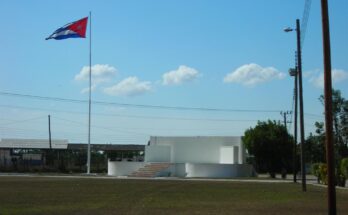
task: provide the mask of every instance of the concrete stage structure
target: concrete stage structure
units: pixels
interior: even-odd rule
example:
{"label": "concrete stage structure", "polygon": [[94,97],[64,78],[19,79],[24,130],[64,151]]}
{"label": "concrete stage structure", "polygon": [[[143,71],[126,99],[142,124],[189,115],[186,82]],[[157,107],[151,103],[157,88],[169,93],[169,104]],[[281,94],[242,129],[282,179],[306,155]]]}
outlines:
{"label": "concrete stage structure", "polygon": [[183,137],[171,137],[151,136],[148,146],[145,146],[145,153],[144,162],[128,162],[108,161],[108,174],[114,176],[154,177],[168,176],[175,177],[197,177],[220,178],[249,177],[255,175],[254,170],[252,165],[246,164],[246,151],[242,143],[241,137],[229,136],[219,136],[215,137],[207,136]]}

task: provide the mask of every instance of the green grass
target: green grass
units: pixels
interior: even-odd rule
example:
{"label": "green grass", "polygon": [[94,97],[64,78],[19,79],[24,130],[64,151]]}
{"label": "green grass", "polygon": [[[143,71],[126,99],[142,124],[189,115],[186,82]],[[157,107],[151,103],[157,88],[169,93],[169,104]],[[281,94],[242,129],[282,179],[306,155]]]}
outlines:
{"label": "green grass", "polygon": [[[326,207],[326,189],[308,185],[308,192],[303,193],[299,184],[285,183],[224,182],[202,181],[175,181],[153,180],[129,180],[86,178],[80,179],[69,178],[24,177],[0,177],[0,214],[124,214],[239,214],[327,214]],[[337,190],[338,214],[348,214],[348,190]]]}

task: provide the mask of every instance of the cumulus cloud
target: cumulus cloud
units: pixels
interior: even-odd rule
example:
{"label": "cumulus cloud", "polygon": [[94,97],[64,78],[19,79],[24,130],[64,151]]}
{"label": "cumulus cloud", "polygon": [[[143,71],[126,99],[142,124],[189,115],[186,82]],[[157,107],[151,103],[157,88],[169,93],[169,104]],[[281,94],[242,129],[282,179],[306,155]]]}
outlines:
{"label": "cumulus cloud", "polygon": [[151,90],[152,88],[151,83],[146,81],[141,82],[138,78],[133,76],[134,77],[129,77],[114,85],[110,87],[106,88],[104,88],[104,92],[109,95],[116,96],[135,96],[143,94]]}
{"label": "cumulus cloud", "polygon": [[246,86],[252,86],[275,79],[283,79],[285,76],[285,74],[280,72],[276,69],[273,67],[261,67],[261,66],[257,64],[252,63],[250,64],[246,64],[242,66],[241,66],[234,71],[226,75],[223,80],[226,83],[238,83],[242,84]]}
{"label": "cumulus cloud", "polygon": [[315,70],[311,70],[302,72],[303,79],[304,78],[311,78],[317,74],[321,72],[320,71],[319,69],[313,69]]}
{"label": "cumulus cloud", "polygon": [[[332,72],[332,82],[335,83],[341,82],[348,79],[348,72],[340,69],[333,69]],[[311,83],[315,86],[319,88],[324,88],[324,74],[322,73],[318,74],[320,75],[313,76],[309,79],[310,83]]]}
{"label": "cumulus cloud", "polygon": [[[81,93],[84,93],[82,94],[87,93],[89,92],[89,87],[85,87],[87,88],[83,88],[81,91]],[[96,87],[96,84],[93,84],[91,87],[91,92],[95,91]]]}
{"label": "cumulus cloud", "polygon": [[[97,64],[93,66],[92,67],[92,82],[93,84],[97,84],[110,81],[112,77],[116,74],[117,70],[113,67],[108,65],[109,64]],[[89,79],[89,66],[85,66],[81,69],[80,73],[75,76],[75,80],[78,81],[88,81]]]}
{"label": "cumulus cloud", "polygon": [[162,79],[162,84],[165,85],[179,85],[185,82],[189,82],[194,80],[199,77],[199,73],[196,69],[188,67],[184,65],[182,65],[176,70],[170,71],[166,73],[163,74]]}

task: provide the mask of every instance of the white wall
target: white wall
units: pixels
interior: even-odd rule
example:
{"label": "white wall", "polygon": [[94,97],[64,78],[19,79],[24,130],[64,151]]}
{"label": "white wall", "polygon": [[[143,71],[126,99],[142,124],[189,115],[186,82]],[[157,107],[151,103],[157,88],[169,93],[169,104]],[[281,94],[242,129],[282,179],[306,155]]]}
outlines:
{"label": "white wall", "polygon": [[220,147],[220,163],[223,164],[233,164],[234,162],[234,158],[233,154],[234,150],[233,146],[227,146],[223,147]]}
{"label": "white wall", "polygon": [[[195,177],[218,178],[226,178],[245,177],[249,177],[253,176],[254,172],[252,165],[246,164],[207,164],[185,163],[172,163],[169,168],[162,171],[158,175],[177,177]],[[115,176],[126,176],[139,169],[145,166],[146,162],[128,162],[108,161],[108,175]]]}
{"label": "white wall", "polygon": [[203,143],[205,142],[200,143],[192,142],[179,142],[173,146],[173,152],[174,156],[173,159],[175,163],[184,163],[188,162],[197,163],[219,163],[220,161],[220,147],[209,143]]}
{"label": "white wall", "polygon": [[186,177],[187,174],[186,169],[186,164],[184,163],[172,163],[168,169],[170,172],[170,176],[179,177]]}
{"label": "white wall", "polygon": [[145,166],[145,163],[143,162],[128,162],[112,161],[108,160],[108,175],[115,176],[126,176],[139,169]]}
{"label": "white wall", "polygon": [[197,164],[187,163],[186,166],[186,177],[197,177],[218,178],[224,178],[245,177],[251,177],[253,174],[253,169],[252,165],[244,164]]}
{"label": "white wall", "polygon": [[[233,153],[233,150],[228,150],[223,152],[224,159],[221,158],[221,148],[228,147],[237,146],[240,150],[241,141],[241,137],[199,137],[201,136],[193,137],[162,137],[154,136],[150,138],[150,146],[145,146],[145,162],[160,162],[183,163],[236,163],[235,160],[239,161],[244,153],[245,152]],[[171,146],[171,148],[167,150],[158,149],[153,146]],[[165,159],[165,155],[167,157],[169,152],[169,158]],[[228,152],[230,155],[229,157]]]}
{"label": "white wall", "polygon": [[145,146],[145,162],[171,162],[172,158],[171,153],[172,146],[170,145],[157,145],[151,146]]}
{"label": "white wall", "polygon": [[241,142],[240,146],[239,147],[239,154],[238,158],[239,156],[238,163],[241,164],[245,164],[246,162],[246,151],[243,143]]}

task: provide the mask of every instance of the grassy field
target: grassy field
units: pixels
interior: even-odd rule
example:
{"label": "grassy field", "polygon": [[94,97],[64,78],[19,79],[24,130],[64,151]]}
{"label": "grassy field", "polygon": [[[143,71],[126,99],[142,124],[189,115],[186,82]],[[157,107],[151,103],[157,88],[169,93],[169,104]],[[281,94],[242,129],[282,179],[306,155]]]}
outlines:
{"label": "grassy field", "polygon": [[[80,179],[74,178],[20,177],[0,177],[0,214],[119,214],[234,214],[326,214],[326,192],[324,188],[308,185],[308,192],[302,193],[300,185],[291,183],[270,183],[236,182],[190,181],[139,180],[98,179],[84,178]],[[338,214],[348,214],[348,190],[337,190]]]}

